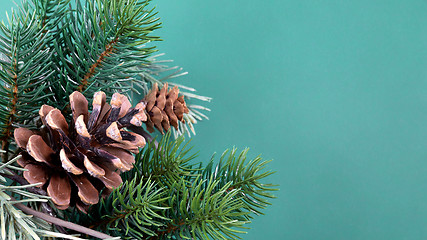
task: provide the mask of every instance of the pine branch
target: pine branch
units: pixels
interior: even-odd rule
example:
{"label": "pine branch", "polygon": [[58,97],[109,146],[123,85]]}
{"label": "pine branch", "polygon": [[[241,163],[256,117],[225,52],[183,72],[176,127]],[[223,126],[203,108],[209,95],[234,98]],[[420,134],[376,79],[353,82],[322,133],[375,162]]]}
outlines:
{"label": "pine branch", "polygon": [[240,190],[236,189],[230,190],[231,182],[220,187],[220,182],[212,179],[208,180],[207,179],[197,178],[190,187],[186,187],[186,183],[182,181],[176,184],[171,190],[171,197],[169,201],[169,205],[174,207],[169,211],[167,216],[175,221],[166,228],[158,230],[158,239],[170,238],[173,236],[179,239],[239,239],[237,233],[245,233],[235,228],[245,228],[244,224],[248,223],[247,218],[248,212],[241,211],[243,204],[238,195]]}
{"label": "pine branch", "polygon": [[[166,204],[168,197],[164,188],[157,188],[155,184],[150,179],[144,180],[140,179],[136,175],[133,180],[125,182],[120,189],[115,189],[111,195],[105,200],[102,201],[91,209],[90,222],[95,223],[94,228],[105,231],[116,236],[122,236],[123,239],[141,239],[147,236],[152,236],[156,233],[152,230],[165,225],[164,222],[170,221],[164,215],[164,211],[167,209]],[[88,221],[86,219],[82,221]],[[102,213],[101,215],[97,213]]]}
{"label": "pine branch", "polygon": [[[270,171],[263,172],[263,168],[271,161],[264,161],[259,156],[248,162],[246,161],[247,149],[237,155],[235,148],[231,152],[227,150],[222,155],[220,161],[217,166],[213,169],[213,157],[210,163],[204,170],[198,171],[200,175],[193,182],[192,186],[186,188],[183,180],[177,185],[170,188],[170,195],[173,196],[170,200],[169,205],[174,207],[167,211],[169,217],[173,222],[166,227],[159,229],[157,233],[158,237],[153,239],[164,239],[175,237],[178,239],[186,238],[201,239],[239,239],[238,233],[245,233],[235,228],[248,228],[244,225],[249,223],[253,213],[258,214],[262,214],[262,210],[270,204],[266,199],[275,197],[270,193],[277,190],[273,184],[263,184],[260,181],[274,173]],[[223,207],[227,209],[220,209]]]}
{"label": "pine branch", "polygon": [[110,42],[106,47],[104,52],[101,53],[99,57],[96,61],[90,68],[81,81],[80,85],[77,88],[78,91],[82,92],[86,89],[89,84],[89,80],[96,74],[97,69],[102,63],[106,57],[112,54],[115,49],[115,45],[117,44],[118,40],[118,38],[116,38]]}
{"label": "pine branch", "polygon": [[92,96],[94,92],[102,90],[111,96],[113,92],[120,91],[127,94],[132,88],[129,82],[134,81],[134,77],[137,73],[135,66],[147,63],[146,57],[156,50],[152,47],[147,47],[143,45],[159,38],[150,36],[151,32],[159,27],[154,11],[148,7],[149,1],[129,0],[119,0],[111,1],[107,0],[87,1],[84,5],[77,0],[75,9],[62,21],[61,37],[53,42],[55,50],[58,54],[56,60],[56,74],[59,78],[52,84],[57,100],[66,106],[69,94],[76,90],[82,91],[88,96]]}
{"label": "pine branch", "polygon": [[35,9],[37,19],[40,24],[40,28],[43,28],[45,33],[49,32],[50,35],[56,35],[57,37],[59,26],[63,17],[67,14],[69,10],[68,7],[70,0],[31,0],[32,4],[30,7]]}
{"label": "pine branch", "polygon": [[134,170],[124,174],[125,179],[136,174],[140,176],[150,176],[161,188],[166,186],[171,187],[175,182],[179,182],[183,179],[191,178],[197,175],[192,174],[197,170],[200,170],[193,164],[189,164],[190,161],[196,157],[196,154],[188,155],[192,148],[188,148],[188,143],[184,143],[185,140],[183,136],[173,141],[171,138],[171,133],[170,131],[164,135],[156,147],[154,141],[149,142],[139,154],[135,157],[136,161]]}
{"label": "pine branch", "polygon": [[238,155],[237,150],[235,148],[231,150],[227,150],[221,155],[219,163],[213,168],[213,156],[210,163],[202,173],[205,178],[212,178],[221,182],[220,186],[231,183],[229,190],[240,189],[238,196],[246,203],[244,208],[258,215],[262,214],[261,210],[266,208],[270,204],[267,199],[275,198],[271,192],[279,190],[276,189],[277,185],[271,184],[265,184],[260,182],[275,172],[271,171],[264,171],[264,169],[271,160],[265,161],[259,156],[247,162],[247,156],[249,149],[247,148]]}
{"label": "pine branch", "polygon": [[[25,12],[24,9],[20,9],[21,14],[12,13],[8,26],[1,22],[0,27],[0,105],[0,139],[2,143],[2,149],[8,153],[10,143],[9,142],[15,126],[22,124],[29,119],[34,118],[37,114],[38,109],[45,99],[52,95],[46,92],[48,87],[43,80],[50,76],[53,72],[49,71],[50,63],[49,59],[51,55],[46,48],[46,37],[39,27],[35,17],[34,12]],[[2,160],[7,161],[7,155],[4,155]],[[24,18],[23,14],[26,14]]]}
{"label": "pine branch", "polygon": [[169,131],[160,141],[157,148],[152,141],[136,156],[136,162],[133,169],[122,174],[123,183],[122,187],[113,191],[112,195],[99,204],[92,207],[87,215],[76,212],[70,215],[68,219],[74,219],[80,223],[106,231],[113,235],[119,235],[123,238],[150,239],[239,239],[239,233],[243,233],[253,214],[262,214],[262,210],[269,205],[267,199],[275,197],[270,193],[276,190],[273,185],[260,182],[273,173],[263,169],[269,161],[264,161],[259,156],[247,162],[246,158],[248,148],[238,155],[236,149],[223,153],[218,164],[214,167],[213,158],[206,168],[202,168],[200,163],[196,165],[189,162],[196,156],[190,154],[190,150],[182,137],[172,141]]}
{"label": "pine branch", "polygon": [[95,231],[91,229],[86,228],[73,223],[62,220],[48,215],[37,211],[26,206],[20,203],[15,203],[14,205],[19,209],[28,214],[30,214],[36,217],[51,223],[55,223],[57,225],[65,227],[76,231],[82,233],[95,237],[102,239],[109,239],[113,238],[113,237],[103,233]]}
{"label": "pine branch", "polygon": [[[76,8],[72,10],[68,0],[32,0],[33,6],[24,0],[23,6],[9,19],[9,26],[0,23],[0,115],[0,139],[4,150],[8,151],[14,127],[21,125],[31,124],[41,105],[47,103],[61,109],[66,108],[69,94],[76,90],[92,96],[95,91],[103,90],[109,95],[116,91],[137,92],[153,83],[163,83],[182,75],[181,69],[167,67],[149,56],[155,51],[154,47],[146,47],[145,44],[159,39],[150,35],[159,25],[153,8],[148,8],[149,0],[106,0],[86,1],[86,5],[76,0]],[[262,210],[270,204],[267,199],[275,197],[270,192],[276,190],[274,185],[260,183],[273,172],[263,170],[268,162],[258,157],[246,163],[247,149],[237,156],[235,149],[222,155],[219,164],[214,168],[213,161],[204,169],[201,164],[190,164],[195,155],[190,155],[183,137],[171,141],[170,132],[157,144],[154,139],[137,155],[134,169],[121,175],[124,183],[108,197],[89,209],[89,214],[64,212],[72,221],[125,238],[150,239],[238,239],[253,213],[262,215]],[[24,236],[30,239],[38,239],[42,236],[61,237],[72,239],[78,238],[51,231],[53,227],[48,222],[61,225],[92,236],[106,238],[111,236],[43,214],[30,206],[40,206],[39,202],[46,204],[47,198],[36,191],[35,185],[30,185],[21,178],[5,170],[11,163],[0,165],[0,182],[6,182],[5,177],[21,182],[21,186],[7,186],[0,184],[0,236],[4,239],[8,230],[8,237]],[[198,105],[189,105],[190,113],[184,116],[186,124],[180,123],[178,131],[174,131],[175,137],[186,132],[195,134],[193,124],[208,117],[198,110],[210,110]],[[210,98],[197,95],[194,89],[174,83],[169,84],[181,87],[186,98],[210,101]],[[169,71],[175,71],[165,77],[158,77]],[[27,216],[23,211],[36,217]],[[5,154],[3,161],[9,159]]]}

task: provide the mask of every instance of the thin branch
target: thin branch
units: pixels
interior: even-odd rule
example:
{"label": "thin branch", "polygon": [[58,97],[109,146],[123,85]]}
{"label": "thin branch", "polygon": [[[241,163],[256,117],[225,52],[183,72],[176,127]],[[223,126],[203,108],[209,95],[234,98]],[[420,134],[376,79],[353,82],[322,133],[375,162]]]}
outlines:
{"label": "thin branch", "polygon": [[[13,175],[6,174],[2,173],[0,173],[1,176],[11,179],[13,181],[17,182],[22,185],[29,185],[28,181],[14,172],[9,170]],[[51,216],[55,216],[54,210],[52,208],[48,203],[42,201],[41,206],[44,212]],[[26,188],[29,192],[45,196],[47,196],[47,192],[42,189],[34,187],[28,187],[30,188]],[[58,230],[62,233],[67,234],[67,231],[62,227],[55,224],[54,224]]]}
{"label": "thin branch", "polygon": [[185,220],[183,219],[181,220],[180,220],[178,224],[173,223],[169,223],[166,227],[167,228],[158,229],[156,232],[155,238],[150,238],[152,237],[146,238],[148,239],[153,240],[162,238],[163,236],[176,231],[182,227],[182,226],[186,224]]}
{"label": "thin branch", "polygon": [[16,207],[26,213],[34,216],[38,218],[42,219],[46,221],[78,232],[102,239],[106,239],[113,238],[113,237],[108,235],[88,228],[69,222],[53,217],[41,212],[35,210],[24,205],[20,203],[16,203],[15,206]]}
{"label": "thin branch", "polygon": [[154,143],[157,150],[159,144],[158,141],[156,141],[154,137],[153,137],[141,127],[132,126],[131,125],[128,129],[142,136],[146,139],[150,141],[150,142],[154,141]]}
{"label": "thin branch", "polygon": [[[17,182],[22,185],[28,185],[29,183],[22,177],[13,173],[15,175],[4,174],[6,173],[0,173],[1,176],[11,179],[13,181]],[[28,191],[33,193],[45,196],[47,196],[47,192],[42,189],[34,187],[30,187],[25,189],[29,190]]]}
{"label": "thin branch", "polygon": [[[11,102],[11,106],[7,108],[10,109],[9,114],[6,125],[6,127],[2,134],[3,134],[2,143],[2,150],[6,151],[2,154],[2,160],[3,158],[5,162],[6,161],[8,160],[9,149],[9,145],[10,145],[9,139],[12,135],[13,126],[12,126],[15,121],[16,116],[15,115],[17,111],[18,93],[18,65],[17,60],[16,58],[13,61],[13,70],[14,70],[12,78],[14,83],[13,90],[13,94]],[[17,58],[16,54],[15,52],[15,56]]]}
{"label": "thin branch", "polygon": [[89,79],[95,75],[96,73],[96,68],[101,65],[105,58],[106,57],[110,55],[114,50],[115,49],[114,46],[118,41],[118,37],[117,37],[109,43],[106,47],[105,51],[101,53],[101,54],[97,60],[90,68],[81,81],[81,84],[77,87],[78,91],[83,92],[89,83]]}

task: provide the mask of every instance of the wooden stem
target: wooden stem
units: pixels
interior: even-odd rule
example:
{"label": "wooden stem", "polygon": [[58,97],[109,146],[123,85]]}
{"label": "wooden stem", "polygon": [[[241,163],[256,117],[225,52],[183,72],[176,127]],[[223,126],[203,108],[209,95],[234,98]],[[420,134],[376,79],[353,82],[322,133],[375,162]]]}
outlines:
{"label": "wooden stem", "polygon": [[102,239],[105,239],[112,238],[112,236],[99,232],[96,231],[82,226],[53,217],[28,207],[20,203],[15,203],[14,206],[26,213],[34,216],[38,218],[42,219],[46,221],[78,232]]}

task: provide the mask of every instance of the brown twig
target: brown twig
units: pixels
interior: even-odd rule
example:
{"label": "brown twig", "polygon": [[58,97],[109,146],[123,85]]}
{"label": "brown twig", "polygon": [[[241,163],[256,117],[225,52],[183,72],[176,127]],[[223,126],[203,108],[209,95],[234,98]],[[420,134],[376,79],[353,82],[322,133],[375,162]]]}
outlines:
{"label": "brown twig", "polygon": [[24,205],[20,203],[15,203],[14,206],[26,213],[29,214],[46,221],[78,232],[102,239],[105,239],[112,238],[112,236],[99,232],[96,231],[82,226],[53,217],[41,212],[35,210]]}
{"label": "brown twig", "polygon": [[[42,203],[44,208],[46,209],[49,214],[43,213],[30,208],[20,203],[16,203],[15,206],[19,209],[26,213],[34,216],[56,225],[59,231],[63,233],[67,233],[63,227],[77,231],[81,233],[96,237],[103,239],[112,238],[111,236],[104,234],[82,226],[69,222],[59,219],[53,216],[53,211],[51,207],[46,203]],[[1,176],[8,178],[21,184],[22,185],[26,185],[29,183],[25,179],[11,172],[15,175],[3,174],[5,173],[0,173]],[[47,196],[47,194],[44,190],[34,187],[30,187],[26,189],[33,193]],[[13,197],[12,200],[16,200]]]}
{"label": "brown twig", "polygon": [[89,79],[94,76],[96,72],[96,68],[97,68],[101,65],[105,58],[106,57],[110,55],[114,50],[115,49],[114,47],[115,45],[118,41],[118,37],[117,37],[109,43],[106,47],[105,51],[101,53],[101,54],[95,63],[92,64],[92,65],[81,81],[81,83],[77,88],[78,91],[83,92],[89,83]]}
{"label": "brown twig", "polygon": [[131,126],[129,126],[128,129],[142,136],[146,139],[152,142],[153,140],[156,148],[157,150],[159,143],[147,132],[141,127]]}
{"label": "brown twig", "polygon": [[[13,173],[15,175],[4,174],[6,173],[0,173],[0,175],[18,183],[22,185],[28,185],[29,183],[22,177]],[[33,193],[45,196],[47,196],[47,192],[42,189],[34,187],[30,187],[25,189],[29,190],[28,191]]]}
{"label": "brown twig", "polygon": [[[1,176],[8,178],[22,185],[26,185],[29,184],[27,180],[22,177],[11,171],[9,172],[13,174],[13,175],[6,174],[2,173],[0,173]],[[45,213],[51,216],[55,216],[55,214],[52,208],[48,203],[42,201],[41,206],[42,208]],[[30,188],[26,188],[29,192],[45,196],[47,196],[47,192],[42,189],[34,187],[28,187]],[[58,230],[62,233],[67,234],[67,231],[62,227],[55,224],[54,224]]]}
{"label": "brown twig", "polygon": [[18,65],[16,57],[13,62],[13,76],[11,76],[13,79],[13,90],[11,104],[8,108],[9,110],[9,114],[7,121],[6,126],[2,134],[3,136],[1,140],[2,142],[2,150],[6,151],[2,154],[2,156],[3,161],[8,161],[9,146],[10,144],[9,139],[12,135],[13,129],[13,124],[15,121],[16,116],[15,115],[17,110],[18,94]]}
{"label": "brown twig", "polygon": [[[156,233],[156,238],[153,239],[158,239],[165,235],[176,231],[184,225],[186,224],[185,220],[182,219],[178,224],[171,223],[166,226],[166,228],[157,230]],[[148,239],[152,239],[154,238],[150,238]]]}

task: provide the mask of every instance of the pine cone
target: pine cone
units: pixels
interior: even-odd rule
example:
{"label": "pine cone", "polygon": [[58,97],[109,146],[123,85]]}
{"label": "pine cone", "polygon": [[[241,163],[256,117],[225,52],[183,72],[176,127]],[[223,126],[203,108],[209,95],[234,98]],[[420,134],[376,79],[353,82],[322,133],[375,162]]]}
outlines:
{"label": "pine cone", "polygon": [[88,101],[80,92],[75,92],[69,96],[73,118],[70,126],[60,110],[44,104],[38,113],[44,125],[40,130],[34,131],[24,128],[15,129],[14,135],[17,145],[24,150],[18,163],[28,171],[23,172],[25,179],[30,183],[43,183],[40,187],[46,190],[48,194],[59,209],[66,209],[70,206],[77,206],[81,211],[85,211],[89,205],[99,203],[99,191],[106,187],[106,193],[119,186],[123,181],[118,173],[130,170],[135,160],[132,153],[138,153],[138,148],[145,146],[145,139],[138,134],[124,130],[124,128],[132,125],[141,126],[143,121],[146,121],[145,108],[145,103],[141,102],[137,104],[135,108],[131,108],[131,104],[126,96],[117,93],[113,95],[110,106],[106,101],[106,95],[102,92],[95,93],[93,100],[93,108],[91,113],[88,112]]}
{"label": "pine cone", "polygon": [[145,103],[146,107],[147,117],[148,118],[146,123],[147,129],[151,132],[153,132],[155,127],[163,134],[163,130],[168,131],[171,125],[176,129],[178,129],[178,121],[184,122],[183,118],[184,114],[189,112],[189,109],[187,107],[183,96],[178,97],[179,91],[177,86],[168,91],[168,84],[166,83],[164,84],[162,89],[158,90],[158,86],[156,82],[150,91],[146,96],[141,102]]}

